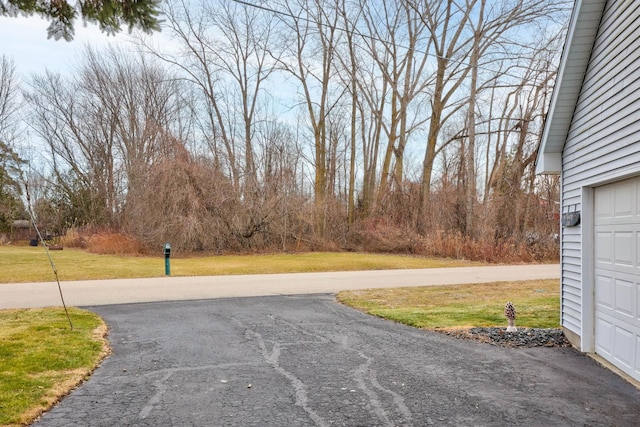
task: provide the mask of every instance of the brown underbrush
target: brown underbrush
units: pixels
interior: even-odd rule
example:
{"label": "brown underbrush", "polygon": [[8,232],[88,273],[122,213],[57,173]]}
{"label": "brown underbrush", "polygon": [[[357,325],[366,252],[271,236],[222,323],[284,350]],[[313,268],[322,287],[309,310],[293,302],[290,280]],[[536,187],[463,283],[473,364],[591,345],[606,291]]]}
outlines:
{"label": "brown underbrush", "polygon": [[[559,244],[552,238],[529,238],[518,241],[513,238],[509,239],[469,238],[456,233],[436,232],[423,235],[383,222],[361,224],[345,235],[343,242],[293,235],[286,240],[278,239],[276,244],[254,245],[247,253],[264,253],[330,251],[334,252],[351,251],[376,253],[405,254],[419,256],[468,260],[492,263],[513,263],[550,262],[557,261],[559,254]],[[145,244],[134,236],[113,230],[84,228],[69,230],[66,235],[60,238],[60,243],[65,246],[84,249],[91,253],[117,255],[139,255],[153,252],[160,249]],[[211,251],[184,251],[174,251],[174,255],[191,256],[211,253]],[[239,253],[236,247],[215,252],[219,254]],[[272,241],[277,239],[264,239],[263,242]]]}
{"label": "brown underbrush", "polygon": [[551,236],[544,238],[535,236],[523,237],[520,241],[514,238],[504,239],[485,237],[471,238],[455,232],[448,232],[440,231],[421,235],[411,230],[393,225],[385,221],[368,221],[358,230],[350,234],[350,243],[353,250],[376,253],[400,253],[443,258],[462,259],[492,263],[537,262],[557,261],[559,257],[559,243]]}
{"label": "brown underbrush", "polygon": [[84,249],[92,253],[106,255],[141,255],[147,253],[146,246],[133,236],[109,230],[85,229],[74,229],[69,230],[66,234],[60,238],[60,243],[64,246]]}

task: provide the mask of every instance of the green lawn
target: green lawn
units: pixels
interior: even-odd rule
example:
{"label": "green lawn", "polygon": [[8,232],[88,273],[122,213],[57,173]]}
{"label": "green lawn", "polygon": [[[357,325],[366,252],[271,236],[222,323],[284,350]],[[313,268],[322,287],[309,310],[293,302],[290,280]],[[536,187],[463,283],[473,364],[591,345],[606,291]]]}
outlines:
{"label": "green lawn", "polygon": [[84,379],[88,377],[98,363],[107,353],[108,348],[104,339],[106,328],[103,321],[95,314],[77,309],[70,309],[70,314],[74,328],[72,331],[63,309],[58,308],[18,310],[0,310],[0,425],[23,425],[31,421]]}
{"label": "green lawn", "polygon": [[[341,271],[427,268],[474,265],[473,263],[458,260],[434,259],[397,255],[354,253],[309,252],[309,253],[259,255],[232,255],[180,258],[171,258],[171,276],[193,276],[239,274],[261,274],[303,272]],[[165,275],[164,257],[160,254],[154,257],[136,256],[127,257],[111,255],[95,255],[82,250],[65,248],[61,251],[53,251],[49,252],[57,268],[60,280],[110,279],[117,278],[157,277]],[[0,246],[0,283],[13,283],[51,281],[55,279],[47,257],[42,247],[15,246]]]}
{"label": "green lawn", "polygon": [[500,326],[506,326],[504,307],[507,301],[512,301],[517,311],[516,326],[522,326],[540,328],[559,328],[560,296],[559,280],[537,280],[518,282],[504,282],[484,284],[410,288],[378,289],[340,292],[337,296],[338,300],[345,304],[374,315],[420,328],[437,329]]}

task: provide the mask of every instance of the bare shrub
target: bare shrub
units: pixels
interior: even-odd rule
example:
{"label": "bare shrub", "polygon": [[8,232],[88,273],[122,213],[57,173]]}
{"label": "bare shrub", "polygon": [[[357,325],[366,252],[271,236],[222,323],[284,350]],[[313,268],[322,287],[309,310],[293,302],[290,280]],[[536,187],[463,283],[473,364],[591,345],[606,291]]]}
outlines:
{"label": "bare shrub", "polygon": [[92,235],[87,243],[87,250],[92,253],[107,255],[138,255],[143,254],[146,252],[142,243],[141,243],[133,237],[119,233],[106,232]]}
{"label": "bare shrub", "polygon": [[384,253],[415,253],[416,249],[416,245],[419,241],[419,236],[409,228],[396,225],[389,218],[383,217],[377,217],[364,220],[359,223],[350,234],[350,240],[353,245],[352,249],[369,252]]}
{"label": "bare shrub", "polygon": [[65,235],[61,236],[59,240],[61,245],[66,247],[75,248],[86,249],[87,245],[87,234],[82,233],[80,229],[74,227],[66,231]]}
{"label": "bare shrub", "polygon": [[109,229],[103,229],[92,227],[85,227],[81,228],[72,228],[68,230],[65,235],[59,237],[59,244],[65,247],[84,249],[92,253],[101,254],[124,255],[138,255],[147,253],[145,246],[133,236]]}
{"label": "bare shrub", "polygon": [[551,242],[547,245],[537,244],[529,244],[512,239],[495,240],[479,239],[473,239],[458,233],[435,232],[422,238],[417,252],[422,255],[478,261],[493,263],[506,262],[518,263],[522,262],[545,261],[557,259],[557,246]]}
{"label": "bare shrub", "polygon": [[130,196],[125,214],[125,228],[147,246],[160,247],[165,242],[170,242],[176,251],[219,251],[223,248],[234,248],[233,225],[240,213],[231,183],[213,167],[190,158],[186,152],[177,148],[177,154],[172,158],[167,158],[153,165],[146,175],[139,191]]}

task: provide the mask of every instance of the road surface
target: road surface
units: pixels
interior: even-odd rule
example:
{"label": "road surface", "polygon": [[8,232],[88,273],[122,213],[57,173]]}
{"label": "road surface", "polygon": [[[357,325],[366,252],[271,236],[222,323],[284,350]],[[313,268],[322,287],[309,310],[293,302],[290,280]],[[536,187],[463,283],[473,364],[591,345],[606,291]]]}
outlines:
{"label": "road surface", "polygon": [[[458,284],[540,279],[557,279],[560,275],[560,267],[556,264],[492,266],[423,269],[313,273],[186,277],[171,277],[60,282],[66,304],[70,306],[88,306],[145,302],[174,301],[257,296],[334,293],[344,290]],[[56,282],[0,284],[0,309],[15,308],[32,308],[62,305]]]}

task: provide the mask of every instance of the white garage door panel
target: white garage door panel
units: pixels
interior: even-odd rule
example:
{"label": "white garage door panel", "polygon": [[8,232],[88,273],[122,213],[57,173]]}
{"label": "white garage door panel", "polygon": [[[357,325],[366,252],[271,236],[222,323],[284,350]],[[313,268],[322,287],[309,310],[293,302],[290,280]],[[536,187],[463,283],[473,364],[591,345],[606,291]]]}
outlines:
{"label": "white garage door panel", "polygon": [[615,184],[614,189],[613,201],[614,209],[614,216],[619,219],[632,217],[636,213],[635,204],[636,195],[635,180],[627,180]]}
{"label": "white garage door panel", "polygon": [[636,294],[636,309],[637,307],[636,314],[636,321],[639,322],[640,322],[640,284],[637,284],[636,282],[635,296]]}
{"label": "white garage door panel", "polygon": [[612,324],[601,317],[597,317],[595,324],[596,352],[609,360],[613,353],[613,331],[614,329]]}
{"label": "white garage door panel", "polygon": [[635,364],[634,368],[635,372],[636,372],[640,373],[640,354],[638,354],[638,351],[640,351],[640,336],[636,335],[636,342],[635,346],[636,350],[635,357]]}
{"label": "white garage door panel", "polygon": [[635,349],[635,336],[632,332],[618,326],[614,326],[614,354],[615,359],[622,363],[627,368],[631,368],[633,361],[633,353]]}
{"label": "white garage door panel", "polygon": [[626,316],[630,318],[627,320],[633,324],[634,320],[634,312],[633,312],[635,303],[633,299],[633,293],[634,283],[622,280],[615,280],[614,284],[615,306],[615,311],[622,316]]}
{"label": "white garage door panel", "polygon": [[634,265],[635,253],[634,248],[636,241],[634,232],[614,232],[614,265],[625,267],[633,267]]}
{"label": "white garage door panel", "polygon": [[608,231],[596,231],[595,236],[595,260],[600,263],[613,264],[613,247],[612,243],[613,237],[613,233]]}
{"label": "white garage door panel", "polygon": [[639,336],[633,332],[623,327],[618,326],[616,320],[608,316],[601,315],[596,320],[595,330],[596,336],[596,352],[632,376],[637,367],[636,359],[635,355],[638,348],[637,345],[640,340]]}
{"label": "white garage door panel", "polygon": [[594,219],[595,299],[595,344],[596,352],[622,370],[636,379],[640,379],[640,250],[640,177],[600,187],[595,189]]}
{"label": "white garage door panel", "polygon": [[596,304],[601,307],[608,309],[613,309],[613,280],[611,277],[605,276],[596,276],[596,284],[595,288]]}
{"label": "white garage door panel", "polygon": [[598,193],[596,197],[598,198],[598,203],[596,203],[594,208],[595,220],[601,220],[607,219],[613,217],[613,212],[612,208],[613,204],[613,192],[612,187],[608,186],[604,186],[597,189]]}

